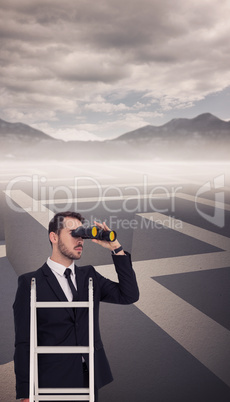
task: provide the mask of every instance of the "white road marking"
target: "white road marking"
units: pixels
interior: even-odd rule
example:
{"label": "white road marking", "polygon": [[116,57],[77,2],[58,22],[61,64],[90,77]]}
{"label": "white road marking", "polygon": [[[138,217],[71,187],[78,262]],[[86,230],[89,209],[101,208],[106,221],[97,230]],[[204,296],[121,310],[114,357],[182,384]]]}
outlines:
{"label": "white road marking", "polygon": [[2,397],[1,401],[6,401],[17,402],[15,396],[15,379],[14,368],[14,364],[13,362],[9,362],[9,363],[1,365],[0,366],[0,398]]}
{"label": "white road marking", "polygon": [[9,198],[8,202],[14,201],[13,202],[15,203],[32,217],[40,224],[46,228],[48,227],[48,224],[54,215],[54,213],[46,208],[40,200],[36,200],[23,192],[24,191],[18,190],[13,190],[9,191],[5,191],[6,196],[10,197]]}
{"label": "white road marking", "polygon": [[182,221],[182,225],[177,225],[178,220],[168,216],[160,213],[154,213],[142,213],[136,214],[143,218],[151,220],[157,222],[157,224],[165,226],[184,234],[187,235],[224,250],[230,250],[230,238],[221,235],[202,228]]}
{"label": "white road marking", "polygon": [[1,244],[0,247],[0,258],[6,257],[6,248],[5,244]]}
{"label": "white road marking", "polygon": [[183,199],[190,201],[198,203],[205,205],[219,208],[223,209],[227,211],[230,211],[230,205],[228,204],[216,201],[214,201],[200,197],[198,197],[196,198],[195,196],[183,193],[176,193],[175,197]]}

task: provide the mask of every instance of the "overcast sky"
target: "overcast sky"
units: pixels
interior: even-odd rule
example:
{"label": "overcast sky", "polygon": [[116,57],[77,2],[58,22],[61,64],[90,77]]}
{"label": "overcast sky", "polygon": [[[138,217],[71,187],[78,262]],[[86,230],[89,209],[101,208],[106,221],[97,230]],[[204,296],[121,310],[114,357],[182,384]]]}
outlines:
{"label": "overcast sky", "polygon": [[42,0],[1,0],[0,6],[1,56],[1,77],[0,118],[12,122],[22,122],[40,129],[49,134],[66,139],[95,138],[111,138],[148,124],[161,125],[173,118],[182,117],[194,117],[201,113],[210,112],[223,120],[230,120],[230,0],[224,0]]}

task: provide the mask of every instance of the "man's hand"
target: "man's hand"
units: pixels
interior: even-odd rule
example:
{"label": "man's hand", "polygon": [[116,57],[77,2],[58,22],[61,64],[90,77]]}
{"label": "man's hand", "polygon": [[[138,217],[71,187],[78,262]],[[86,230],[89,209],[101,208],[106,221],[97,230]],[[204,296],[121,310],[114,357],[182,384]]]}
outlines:
{"label": "man's hand", "polygon": [[[96,243],[100,245],[105,248],[110,249],[108,250],[112,251],[120,247],[122,245],[118,242],[117,238],[114,242],[110,242],[102,240],[92,239],[92,242]],[[109,227],[108,227],[104,221],[101,225],[101,223],[94,221],[94,224],[101,229],[105,230],[106,231],[110,231]],[[122,249],[121,251],[116,254],[118,255],[125,255],[124,251]]]}
{"label": "man's hand", "polygon": [[21,402],[29,402],[29,398],[24,398],[26,399],[21,399]]}

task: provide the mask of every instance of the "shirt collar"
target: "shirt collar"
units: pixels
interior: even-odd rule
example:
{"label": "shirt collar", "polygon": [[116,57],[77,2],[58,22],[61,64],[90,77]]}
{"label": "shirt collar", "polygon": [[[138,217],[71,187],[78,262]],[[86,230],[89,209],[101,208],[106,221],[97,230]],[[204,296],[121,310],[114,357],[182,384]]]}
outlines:
{"label": "shirt collar", "polygon": [[64,276],[64,271],[65,273],[66,268],[70,268],[72,272],[73,276],[75,273],[74,262],[73,260],[69,267],[67,267],[63,265],[52,260],[51,259],[49,256],[47,260],[47,265],[54,271],[61,276]]}

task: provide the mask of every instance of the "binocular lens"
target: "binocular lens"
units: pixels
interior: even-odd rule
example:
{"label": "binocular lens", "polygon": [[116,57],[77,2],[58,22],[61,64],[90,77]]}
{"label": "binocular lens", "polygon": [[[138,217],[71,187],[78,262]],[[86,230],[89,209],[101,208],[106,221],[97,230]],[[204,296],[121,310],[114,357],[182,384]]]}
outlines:
{"label": "binocular lens", "polygon": [[83,239],[92,239],[97,237],[98,233],[98,228],[95,226],[90,227],[86,228],[82,226],[81,226],[76,229],[72,230],[71,235],[74,237],[80,237]]}
{"label": "binocular lens", "polygon": [[109,237],[111,242],[113,242],[115,239],[115,233],[116,232],[113,231],[109,232]]}
{"label": "binocular lens", "polygon": [[114,231],[105,231],[102,229],[100,229],[97,234],[96,239],[108,241],[112,242],[116,240],[116,232]]}
{"label": "binocular lens", "polygon": [[96,237],[97,236],[98,230],[96,226],[93,226],[91,232],[93,237]]}
{"label": "binocular lens", "polygon": [[116,240],[116,232],[114,231],[106,231],[102,229],[98,229],[98,227],[96,226],[94,226],[86,228],[82,226],[81,226],[76,229],[72,230],[71,235],[74,237],[80,237],[83,239],[95,239],[108,241],[112,242]]}

